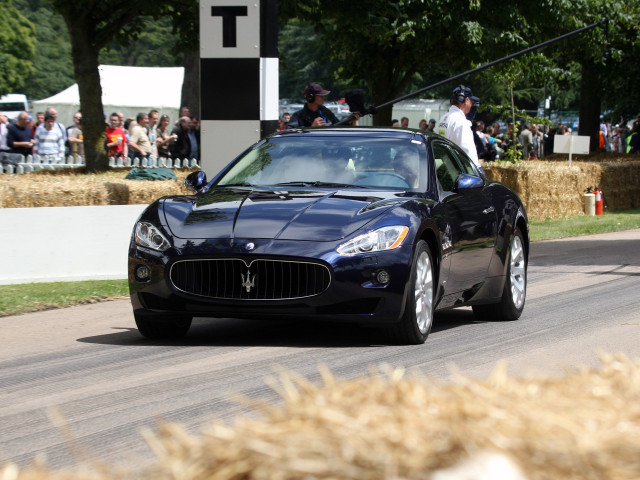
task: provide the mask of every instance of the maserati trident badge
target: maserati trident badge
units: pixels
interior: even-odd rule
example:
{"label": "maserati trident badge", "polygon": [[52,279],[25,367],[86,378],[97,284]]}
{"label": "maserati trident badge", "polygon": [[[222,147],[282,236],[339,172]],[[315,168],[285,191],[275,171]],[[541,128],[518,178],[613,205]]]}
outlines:
{"label": "maserati trident badge", "polygon": [[241,273],[242,283],[242,287],[246,288],[245,289],[248,294],[250,292],[252,287],[254,287],[255,283],[255,273],[252,278],[251,275],[250,270],[248,270],[246,276],[246,277],[242,274]]}

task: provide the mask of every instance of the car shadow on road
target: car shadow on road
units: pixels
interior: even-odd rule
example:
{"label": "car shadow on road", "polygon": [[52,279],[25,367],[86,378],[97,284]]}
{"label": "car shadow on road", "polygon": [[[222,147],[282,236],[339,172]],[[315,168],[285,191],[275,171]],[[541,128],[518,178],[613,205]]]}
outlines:
{"label": "car shadow on road", "polygon": [[[290,320],[209,319],[203,318],[196,318],[186,336],[176,340],[150,340],[142,337],[135,327],[113,327],[113,332],[89,337],[77,338],[78,342],[110,345],[163,346],[218,346],[253,347],[257,346],[270,347],[313,348],[369,347],[398,345],[392,342],[386,329],[348,323]],[[439,332],[454,328],[459,328],[477,321],[470,310],[463,309],[436,313],[431,335],[435,335]]]}

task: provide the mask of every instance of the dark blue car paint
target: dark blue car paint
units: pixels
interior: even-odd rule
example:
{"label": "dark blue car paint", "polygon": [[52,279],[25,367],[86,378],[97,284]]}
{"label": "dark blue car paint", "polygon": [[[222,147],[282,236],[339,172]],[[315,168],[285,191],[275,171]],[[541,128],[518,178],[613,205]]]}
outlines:
{"label": "dark blue car paint", "polygon": [[[254,318],[316,318],[377,323],[395,322],[401,317],[405,304],[414,247],[420,238],[428,242],[436,268],[437,286],[436,295],[437,309],[497,301],[502,294],[506,273],[510,241],[516,229],[522,230],[527,253],[529,240],[526,213],[519,198],[504,185],[486,180],[479,171],[474,178],[461,178],[456,191],[444,195],[438,187],[434,166],[428,151],[431,182],[424,193],[351,188],[287,187],[215,187],[216,183],[232,164],[215,177],[196,195],[166,197],[151,204],[138,219],[155,224],[172,245],[164,254],[138,246],[132,237],[129,252],[129,277],[133,310],[140,314]],[[181,292],[171,286],[168,276],[172,264],[180,258],[250,258],[262,257],[297,260],[316,259],[330,267],[332,278],[329,288],[319,296],[294,300],[236,301],[204,298]],[[388,225],[405,225],[411,228],[402,246],[395,250],[350,256],[339,255],[336,250],[342,244],[359,234]],[[366,135],[407,136],[416,134],[398,129],[389,130],[335,129],[330,135]],[[151,268],[151,279],[145,283],[135,280],[134,269],[141,263]],[[391,282],[383,287],[373,281],[374,274],[383,267],[391,274]],[[327,135],[325,129],[303,131],[300,135]],[[431,136],[419,134],[427,146]],[[249,242],[256,246],[250,252],[245,248]]]}

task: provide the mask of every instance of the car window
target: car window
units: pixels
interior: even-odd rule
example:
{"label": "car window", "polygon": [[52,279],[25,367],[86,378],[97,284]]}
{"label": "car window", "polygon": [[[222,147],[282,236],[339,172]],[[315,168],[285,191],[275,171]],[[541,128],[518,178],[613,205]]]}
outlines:
{"label": "car window", "polygon": [[452,191],[456,180],[461,173],[468,173],[463,168],[458,158],[454,155],[453,151],[444,144],[439,142],[432,142],[432,148],[436,173],[437,178],[441,186],[444,191]]}
{"label": "car window", "polygon": [[275,137],[250,149],[218,180],[217,185],[243,185],[268,186],[299,183],[305,185],[336,184],[369,188],[387,188],[420,191],[425,191],[428,183],[426,144],[411,137],[397,138],[361,136],[325,136],[311,137],[307,135]]}
{"label": "car window", "polygon": [[452,148],[453,153],[456,157],[464,172],[471,175],[480,176],[474,165],[472,160],[459,148]]}

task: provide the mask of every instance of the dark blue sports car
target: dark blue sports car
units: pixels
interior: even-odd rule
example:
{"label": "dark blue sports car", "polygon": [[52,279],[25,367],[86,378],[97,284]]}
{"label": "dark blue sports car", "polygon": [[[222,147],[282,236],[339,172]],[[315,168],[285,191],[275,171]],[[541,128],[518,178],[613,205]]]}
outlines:
{"label": "dark blue sports car", "polygon": [[128,269],[132,305],[139,332],[148,338],[170,338],[185,335],[194,317],[321,319],[375,324],[387,328],[396,343],[422,344],[430,333],[435,310],[470,305],[477,317],[493,320],[515,320],[520,316],[525,304],[529,238],[527,216],[518,195],[500,183],[489,181],[457,146],[438,135],[404,129],[338,127],[284,131],[262,140],[242,153],[210,182],[202,171],[190,174],[184,182],[195,194],[160,198],[146,209],[136,223],[129,250]]}

